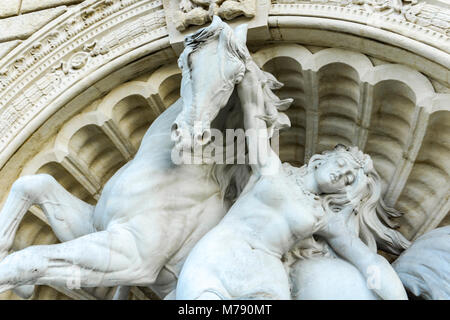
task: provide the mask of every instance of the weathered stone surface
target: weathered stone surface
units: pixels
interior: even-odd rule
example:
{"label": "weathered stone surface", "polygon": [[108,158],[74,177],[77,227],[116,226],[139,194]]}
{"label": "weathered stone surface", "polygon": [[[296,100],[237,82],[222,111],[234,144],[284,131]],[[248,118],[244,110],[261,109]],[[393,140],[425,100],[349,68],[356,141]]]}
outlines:
{"label": "weathered stone surface", "polygon": [[0,42],[18,39],[25,39],[38,30],[47,23],[58,16],[62,14],[66,10],[66,6],[61,6],[56,8],[45,10],[8,18],[0,20]]}
{"label": "weathered stone surface", "polygon": [[[170,42],[174,50],[179,54],[183,49],[183,40],[185,36],[193,32],[203,25],[207,24],[211,19],[209,10],[203,9],[209,7],[214,8],[213,2],[204,1],[202,6],[195,5],[191,11],[190,8],[193,2],[191,1],[167,0],[162,0],[166,14],[166,19]],[[229,23],[233,28],[242,23],[248,23],[249,37],[260,40],[269,38],[267,21],[270,4],[270,0],[259,0],[254,3],[251,1],[226,1],[222,3],[220,8],[216,6],[215,13],[225,19],[230,20]],[[185,13],[179,8],[187,8],[189,12]]]}
{"label": "weathered stone surface", "polygon": [[1,1],[0,2],[0,18],[8,17],[11,16],[19,14],[20,0],[3,0]]}
{"label": "weathered stone surface", "polygon": [[[232,27],[249,21],[248,45],[259,67],[273,74],[286,85],[278,91],[282,97],[294,97],[293,107],[288,110],[293,126],[280,136],[280,159],[299,166],[313,155],[338,143],[356,145],[370,155],[388,190],[383,200],[406,214],[398,220],[401,233],[411,240],[436,227],[450,225],[447,181],[450,155],[448,146],[450,117],[449,37],[446,11],[450,5],[449,0],[420,0],[418,9],[407,18],[387,9],[371,14],[373,0],[365,0],[367,6],[358,5],[359,1],[319,0],[299,1],[267,0],[271,10],[264,15],[256,14],[264,22],[260,28],[270,30],[269,37],[256,37],[253,19],[241,16],[229,21]],[[184,47],[178,35],[187,34],[202,26],[189,26],[185,33],[174,30],[173,21],[167,26],[160,20],[170,16],[171,8],[162,7],[161,0],[89,0],[79,3],[67,0],[40,1],[16,0],[25,3],[34,3],[26,13],[67,4],[67,14],[57,17],[58,23],[50,29],[51,21],[25,40],[9,40],[0,44],[0,182],[0,209],[13,182],[18,176],[45,172],[67,184],[63,186],[80,199],[97,199],[109,172],[104,168],[115,168],[119,154],[128,159],[135,151],[145,130],[143,119],[153,120],[149,110],[163,110],[179,98],[181,75],[176,63],[178,52],[168,45]],[[32,207],[19,228],[14,244],[16,250],[38,244],[35,239],[48,239],[52,234],[50,227],[42,228],[42,224],[49,223],[41,209]],[[104,298],[88,290],[83,294],[61,287],[37,286],[33,299],[70,297],[77,299]],[[128,298],[147,298],[134,287]],[[62,150],[69,150],[74,157],[54,158]],[[0,299],[20,299],[13,293],[0,294]],[[105,119],[107,124],[100,129],[107,133],[107,138],[95,130]],[[330,281],[322,274],[319,278],[328,290]],[[10,0],[0,0],[0,7],[17,2]],[[1,20],[18,14],[7,8],[12,14],[0,16]],[[84,138],[90,142],[79,149]],[[339,298],[344,296],[343,288],[339,287]],[[296,274],[305,275],[306,266]],[[184,0],[189,3],[208,0]],[[91,148],[94,144],[108,147]],[[443,8],[434,11],[431,5]],[[398,1],[408,5],[409,0]],[[177,3],[181,0],[166,0]]]}
{"label": "weathered stone surface", "polygon": [[0,59],[7,55],[7,54],[22,42],[23,41],[18,40],[14,40],[12,41],[11,41],[0,43]]}
{"label": "weathered stone surface", "polygon": [[21,13],[26,13],[39,10],[65,5],[77,4],[82,2],[85,0],[23,0],[22,2],[21,9]]}

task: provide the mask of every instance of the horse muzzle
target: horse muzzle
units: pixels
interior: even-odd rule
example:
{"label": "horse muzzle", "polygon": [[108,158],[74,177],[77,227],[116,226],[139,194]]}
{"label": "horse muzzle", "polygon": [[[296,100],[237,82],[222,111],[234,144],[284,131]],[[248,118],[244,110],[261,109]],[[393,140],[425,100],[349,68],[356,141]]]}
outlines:
{"label": "horse muzzle", "polygon": [[175,143],[175,147],[178,149],[191,150],[195,148],[203,146],[207,144],[211,141],[211,132],[210,128],[202,128],[198,129],[194,126],[194,130],[186,125],[182,125],[176,121],[175,121],[171,129],[171,140]]}

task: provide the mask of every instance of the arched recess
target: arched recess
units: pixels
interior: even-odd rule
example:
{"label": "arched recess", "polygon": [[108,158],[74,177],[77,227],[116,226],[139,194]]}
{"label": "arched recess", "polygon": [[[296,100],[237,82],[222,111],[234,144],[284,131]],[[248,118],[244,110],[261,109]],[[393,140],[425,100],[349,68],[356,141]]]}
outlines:
{"label": "arched recess", "polygon": [[318,125],[317,130],[313,135],[313,143],[310,154],[320,152],[332,148],[338,143],[360,146],[364,136],[364,128],[369,120],[367,115],[368,109],[367,87],[361,79],[374,68],[368,57],[360,53],[334,48],[328,48],[316,52],[311,58],[312,71],[316,74],[312,85],[317,88],[317,107],[318,111],[317,118]]}
{"label": "arched recess", "polygon": [[141,140],[150,123],[154,120],[155,116],[150,109],[146,100],[140,96],[134,95],[123,99],[114,107],[113,120],[118,125],[119,129],[124,135],[126,139],[130,141],[133,147],[133,152],[138,148]]}
{"label": "arched recess", "polygon": [[[446,185],[447,178],[445,170],[440,170],[440,175],[431,179],[431,175],[444,165],[445,148],[435,145],[449,139],[444,134],[432,144],[427,143],[435,138],[429,138],[435,127],[441,132],[448,132],[448,128],[436,125],[437,118],[444,123],[449,110],[448,95],[436,93],[430,81],[422,74],[404,65],[385,63],[374,66],[371,60],[365,55],[340,49],[315,48],[313,54],[307,48],[296,45],[272,45],[254,52],[255,60],[285,83],[285,87],[276,93],[283,97],[293,96],[303,108],[296,108],[296,100],[289,114],[293,122],[290,139],[301,146],[305,146],[305,156],[331,148],[338,143],[356,145],[370,155],[383,180],[383,190],[386,203],[406,212],[401,219],[402,230],[409,239],[435,227],[448,213],[448,189],[437,186]],[[422,162],[421,158],[426,153],[431,153],[430,148],[443,156],[438,157],[427,169],[430,176],[427,183],[439,182],[433,186],[433,192],[425,185],[419,188],[414,181]],[[281,142],[280,155],[289,155],[295,160],[288,160],[294,164],[300,164],[296,150],[299,146]],[[406,200],[415,187],[417,193],[423,192],[422,197],[430,195],[426,203],[422,201],[420,206]],[[304,132],[294,130],[297,123],[304,123]],[[292,92],[282,91],[291,87],[290,83],[296,83]]]}
{"label": "arched recess", "polygon": [[172,104],[178,99],[180,95],[181,77],[181,71],[176,63],[172,63],[162,67],[155,71],[148,80],[147,83],[151,83],[155,86],[155,90],[157,91],[162,103],[166,108]]}
{"label": "arched recess", "polygon": [[[178,98],[179,76],[175,53],[170,46],[161,0],[89,0],[49,24],[0,61],[0,106],[1,110],[0,179],[1,206],[12,183],[19,175],[46,172],[53,175],[71,192],[94,203],[108,174],[89,166],[76,166],[83,156],[70,158],[70,154],[81,155],[89,149],[89,137],[103,138],[108,146],[115,145],[117,157],[127,160],[132,157],[146,126],[173,101]],[[324,137],[338,129],[344,139],[328,143],[350,140],[374,157],[379,150],[371,149],[377,127],[373,124],[380,109],[387,115],[398,110],[400,105],[413,105],[413,110],[407,113],[408,133],[402,132],[402,144],[394,152],[397,162],[389,167],[392,177],[386,174],[385,200],[406,212],[401,222],[402,229],[408,237],[414,237],[448,220],[443,220],[449,209],[448,190],[432,190],[420,179],[446,181],[446,138],[434,139],[439,132],[430,131],[433,126],[447,130],[444,122],[448,114],[448,95],[435,93],[434,87],[449,88],[449,59],[444,49],[448,47],[441,37],[421,26],[400,25],[403,29],[394,33],[388,29],[400,24],[392,20],[378,28],[363,21],[358,25],[351,18],[352,11],[329,10],[327,5],[306,6],[289,3],[289,14],[278,11],[276,1],[272,1],[268,20],[269,38],[262,40],[249,36],[248,44],[261,48],[253,55],[258,64],[276,75],[287,85],[278,94],[296,98],[289,112],[294,127],[283,133],[281,151],[282,158],[298,166],[326,145]],[[25,234],[21,225],[18,237],[33,239],[28,245],[42,239],[53,241],[48,227],[41,227],[40,212],[32,208],[23,223],[36,226],[35,233]],[[63,142],[55,144],[55,138],[74,116],[91,113],[93,121],[87,121]],[[36,292],[47,292],[46,296],[63,297],[62,292],[74,298],[98,298],[91,289],[76,293],[40,286]],[[432,198],[419,209],[408,202],[408,198],[423,192]],[[389,83],[399,90],[390,90],[394,108],[383,102],[382,92],[389,92]],[[349,83],[331,91],[327,89],[333,77]],[[111,173],[117,167],[99,154],[100,158]],[[347,21],[326,17],[345,11]],[[75,57],[87,57],[86,64],[77,69]],[[396,126],[386,126],[386,136],[393,135]],[[443,150],[445,158],[433,156],[437,150]],[[133,298],[146,296],[142,292],[134,291]],[[93,164],[96,158],[85,157],[84,162]],[[141,87],[142,91],[127,91],[134,86]],[[415,34],[421,35],[419,41],[409,38]],[[423,34],[429,34],[431,41],[424,41]],[[431,173],[444,167],[436,177]],[[372,67],[375,60],[383,65]],[[379,160],[377,168],[384,170]],[[432,86],[424,75],[433,80]],[[37,98],[29,103],[28,97]]]}
{"label": "arched recess", "polygon": [[[47,135],[47,141],[41,141],[42,150],[36,150],[35,154],[23,162],[24,167],[20,175],[46,173],[51,175],[70,192],[82,200],[95,204],[104,184],[116,170],[133,157],[145,132],[158,115],[168,107],[163,103],[164,92],[175,91],[169,87],[179,88],[179,82],[173,82],[173,75],[179,72],[166,72],[168,68],[164,67],[140,76],[138,80],[129,81],[117,86],[102,98],[97,99],[80,107],[77,113],[59,121],[59,127],[53,128],[57,135]],[[42,211],[36,207],[32,207],[25,217],[17,234],[17,240],[28,239],[26,246],[37,244],[50,244],[58,242],[50,228]],[[68,296],[72,298],[93,299],[110,299],[114,293],[115,288],[84,288],[77,291],[38,286],[33,297],[44,297],[42,291],[49,297]],[[134,287],[130,299],[149,299],[149,295],[154,298],[151,292]],[[23,232],[30,229],[22,226],[35,224],[33,231]],[[1,297],[18,298],[11,293]],[[49,240],[46,242],[36,242],[40,238]],[[17,242],[13,249],[22,248]]]}
{"label": "arched recess", "polygon": [[416,98],[412,90],[403,83],[393,80],[386,80],[378,83],[373,87],[373,98],[371,118],[365,151],[371,155],[374,162],[374,165],[383,180],[384,188],[389,184],[394,174],[396,168],[403,156],[403,152],[407,142],[413,122]]}
{"label": "arched recess", "polygon": [[262,69],[272,74],[285,85],[276,93],[282,98],[293,98],[294,100],[291,106],[286,112],[291,121],[291,127],[280,133],[280,157],[282,161],[287,161],[298,165],[302,165],[305,154],[306,124],[307,97],[309,88],[307,88],[305,79],[307,75],[303,70],[304,66],[305,57],[309,57],[311,53],[303,47],[295,45],[284,45],[286,46],[269,47],[257,52],[253,58],[261,65]]}
{"label": "arched recess", "polygon": [[83,185],[59,163],[57,162],[48,162],[41,166],[36,172],[36,174],[49,174],[53,176],[64,188],[78,198],[91,204],[95,204],[95,200],[94,195],[84,188]]}
{"label": "arched recess", "polygon": [[357,131],[355,125],[357,121],[360,97],[360,80],[358,74],[355,69],[345,64],[337,62],[325,65],[318,70],[318,103],[319,119],[318,138],[316,152],[321,152],[332,149],[336,144],[352,145],[356,144]]}
{"label": "arched recess", "polygon": [[[380,102],[385,105],[385,112],[388,116],[386,121],[382,121],[383,117],[382,112],[375,116],[376,121],[381,122],[379,127],[386,127],[382,134],[386,148],[378,147],[378,166],[387,165],[384,179],[383,179],[386,203],[392,206],[396,203],[404,187],[423,141],[424,136],[428,129],[428,119],[432,110],[433,100],[442,95],[436,93],[429,80],[421,74],[404,66],[396,64],[376,66],[372,72],[365,75],[365,79],[370,85],[373,97],[372,109],[378,108]],[[387,159],[390,159],[391,164],[389,168]],[[376,131],[372,131],[373,136],[377,135]],[[387,172],[391,172],[392,176],[390,178]],[[388,156],[388,151],[391,147],[391,152]],[[373,129],[377,125],[372,125]]]}
{"label": "arched recess", "polygon": [[402,193],[398,201],[398,207],[409,214],[402,219],[401,231],[411,237],[415,238],[422,233],[430,230],[436,227],[447,214],[449,210],[448,198],[450,181],[450,165],[448,160],[450,159],[450,112],[446,111],[437,111],[430,116],[428,124],[428,129],[417,157]]}

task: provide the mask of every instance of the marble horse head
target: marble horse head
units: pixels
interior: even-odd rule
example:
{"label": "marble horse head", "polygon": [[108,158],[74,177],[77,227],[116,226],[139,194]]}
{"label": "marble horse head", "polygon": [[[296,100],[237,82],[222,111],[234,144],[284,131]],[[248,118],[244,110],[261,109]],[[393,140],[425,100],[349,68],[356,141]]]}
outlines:
{"label": "marble horse head", "polygon": [[171,137],[177,148],[191,148],[205,145],[211,141],[211,123],[217,116],[220,110],[226,105],[233,92],[235,85],[242,81],[246,68],[246,62],[250,56],[246,46],[247,24],[241,25],[234,30],[215,15],[211,24],[186,37],[184,42],[185,48],[178,60],[178,65],[182,71],[181,94],[183,106],[182,111],[174,121],[171,131]]}

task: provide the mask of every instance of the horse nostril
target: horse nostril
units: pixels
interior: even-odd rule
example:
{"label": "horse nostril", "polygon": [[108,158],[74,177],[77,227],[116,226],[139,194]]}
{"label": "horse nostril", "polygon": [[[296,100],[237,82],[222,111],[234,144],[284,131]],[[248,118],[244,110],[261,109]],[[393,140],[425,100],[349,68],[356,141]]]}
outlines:
{"label": "horse nostril", "polygon": [[210,142],[209,141],[211,137],[211,131],[208,129],[207,129],[203,132],[202,136],[202,140],[206,142]]}
{"label": "horse nostril", "polygon": [[171,128],[171,140],[176,142],[180,141],[181,137],[181,131],[177,123],[174,123]]}
{"label": "horse nostril", "polygon": [[208,129],[205,129],[201,135],[199,133],[196,137],[197,141],[200,145],[204,145],[208,143],[210,141],[211,135],[211,131]]}

